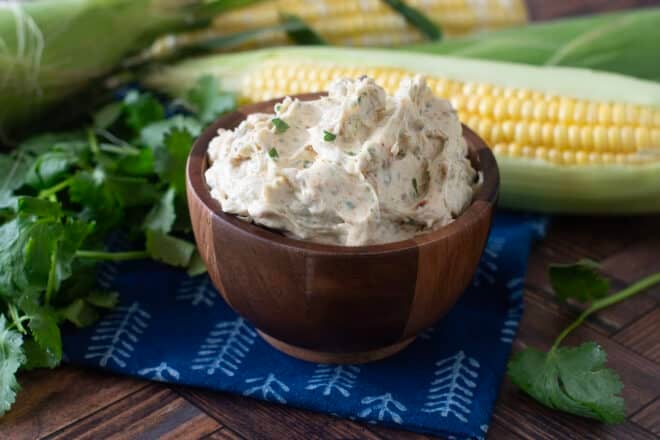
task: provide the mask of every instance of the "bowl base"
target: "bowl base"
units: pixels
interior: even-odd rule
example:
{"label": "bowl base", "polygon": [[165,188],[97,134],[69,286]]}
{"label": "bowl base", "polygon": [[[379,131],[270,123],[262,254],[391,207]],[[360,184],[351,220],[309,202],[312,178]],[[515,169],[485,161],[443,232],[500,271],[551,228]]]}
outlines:
{"label": "bowl base", "polygon": [[270,336],[259,330],[256,330],[265,341],[278,350],[298,359],[316,363],[343,364],[361,364],[383,359],[397,353],[402,350],[415,340],[415,337],[410,338],[392,345],[377,349],[368,351],[344,353],[340,352],[326,352],[313,350],[291,345]]}

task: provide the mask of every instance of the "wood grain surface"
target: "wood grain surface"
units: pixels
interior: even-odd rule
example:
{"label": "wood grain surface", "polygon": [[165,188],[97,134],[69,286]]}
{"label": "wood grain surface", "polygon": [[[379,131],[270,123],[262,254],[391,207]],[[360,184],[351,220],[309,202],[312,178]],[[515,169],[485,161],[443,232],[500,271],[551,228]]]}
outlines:
{"label": "wood grain surface", "polygon": [[[39,371],[22,374],[19,378],[23,389],[13,410],[0,420],[0,439],[73,438],[198,438],[234,440],[243,439],[397,439],[424,440],[429,436],[365,425],[325,415],[262,402],[238,396],[192,388],[151,383],[86,369],[65,366],[52,371]],[[624,382],[628,416],[625,424],[605,425],[545,409],[504,381],[487,437],[491,439],[660,439],[660,286],[647,293],[597,314],[569,338],[568,344],[593,339],[602,344],[609,355],[608,365],[619,371]],[[547,347],[561,328],[580,311],[576,305],[558,303],[553,299],[545,272],[547,263],[588,257],[601,262],[616,288],[660,269],[660,216],[610,218],[596,217],[558,217],[554,219],[547,238],[535,247],[529,261],[529,271],[525,285],[525,312],[514,351],[529,345]],[[532,18],[537,20],[566,15],[586,14],[596,11],[660,4],[660,2],[640,0],[528,0]]]}

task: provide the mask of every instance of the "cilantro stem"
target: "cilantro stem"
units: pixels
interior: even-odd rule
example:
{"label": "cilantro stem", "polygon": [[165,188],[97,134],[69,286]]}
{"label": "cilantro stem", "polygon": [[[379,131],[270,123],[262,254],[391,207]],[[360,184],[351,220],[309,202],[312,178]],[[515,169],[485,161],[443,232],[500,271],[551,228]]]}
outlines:
{"label": "cilantro stem", "polygon": [[108,252],[100,251],[78,250],[75,255],[76,257],[81,258],[110,261],[121,261],[143,259],[150,257],[147,251]]}
{"label": "cilantro stem", "polygon": [[75,176],[71,176],[66,179],[51,187],[43,190],[39,192],[38,197],[42,199],[49,199],[50,196],[55,194],[60,191],[71,185],[74,180]]}
{"label": "cilantro stem", "polygon": [[553,353],[558,347],[562,341],[590,315],[600,310],[622,301],[641,292],[654,285],[660,283],[660,271],[642,279],[622,290],[612,295],[605,297],[593,302],[590,307],[583,311],[576,320],[571,323],[556,339],[549,353]]}
{"label": "cilantro stem", "polygon": [[100,153],[99,148],[98,140],[96,135],[92,129],[88,129],[87,131],[88,137],[88,141],[93,154],[96,156]]}
{"label": "cilantro stem", "polygon": [[12,325],[21,333],[26,334],[27,332],[25,328],[23,327],[22,322],[28,319],[27,315],[19,318],[18,311],[14,305],[10,303],[8,306],[8,311],[13,323]]}
{"label": "cilantro stem", "polygon": [[57,260],[58,252],[56,247],[51,256],[51,264],[50,268],[47,282],[47,286],[45,294],[45,304],[49,305],[52,296],[56,289],[55,283],[56,279],[57,264]]}

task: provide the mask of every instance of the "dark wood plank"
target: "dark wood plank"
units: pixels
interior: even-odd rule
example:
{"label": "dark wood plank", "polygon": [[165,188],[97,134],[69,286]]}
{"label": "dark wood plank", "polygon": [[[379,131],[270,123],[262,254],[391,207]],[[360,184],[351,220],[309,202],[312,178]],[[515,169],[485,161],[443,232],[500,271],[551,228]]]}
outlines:
{"label": "dark wood plank", "polygon": [[614,340],[636,352],[657,363],[659,369],[657,380],[660,380],[660,306],[614,336]]}
{"label": "dark wood plank", "polygon": [[632,421],[645,428],[660,438],[660,397],[642,409],[632,417]]}
{"label": "dark wood plank", "polygon": [[[623,395],[626,401],[627,414],[635,413],[639,409],[660,396],[660,366],[607,337],[590,323],[585,323],[565,339],[565,345],[574,346],[586,341],[594,341],[601,345],[608,354],[608,366],[615,369],[619,374],[624,384]],[[526,346],[532,346],[542,349],[548,349],[557,335],[564,328],[575,318],[574,314],[568,313],[553,302],[548,300],[543,294],[528,290],[525,295],[526,308],[519,334],[514,346],[517,350]]]}
{"label": "dark wood plank", "polygon": [[163,439],[200,438],[217,430],[221,427],[219,423],[173,391],[161,385],[151,384],[150,385],[122,399],[47,437],[47,439],[69,439],[74,438],[83,440],[108,439]]}
{"label": "dark wood plank", "polygon": [[0,438],[15,439],[33,439],[40,438],[79,420],[147,386],[145,382],[94,371],[64,366],[54,370],[42,370],[21,374],[19,380],[23,387],[14,406],[0,421]]}
{"label": "dark wood plank", "polygon": [[[382,438],[365,426],[351,421],[327,415],[304,410],[295,410],[289,407],[277,405],[240,396],[189,388],[176,388],[177,392],[217,420],[222,424],[243,437],[256,440],[260,439],[285,438],[289,440],[302,439],[308,440],[333,438],[375,440]],[[415,434],[403,433],[398,438],[406,439]]]}
{"label": "dark wood plank", "polygon": [[[627,283],[633,283],[641,278],[660,271],[660,234],[657,230],[655,234],[651,233],[619,252],[603,261],[603,270],[607,273]],[[656,300],[660,301],[660,284],[647,290],[648,294],[652,295]],[[655,225],[656,230],[660,224],[660,219]]]}
{"label": "dark wood plank", "polygon": [[244,440],[244,436],[243,438],[236,433],[227,428],[222,428],[202,438],[205,440]]}

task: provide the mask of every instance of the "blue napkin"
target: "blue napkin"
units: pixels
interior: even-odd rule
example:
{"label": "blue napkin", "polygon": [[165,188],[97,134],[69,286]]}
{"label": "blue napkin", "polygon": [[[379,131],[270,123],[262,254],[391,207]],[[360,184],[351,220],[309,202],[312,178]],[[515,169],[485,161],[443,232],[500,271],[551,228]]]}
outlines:
{"label": "blue napkin", "polygon": [[425,331],[407,349],[388,359],[364,365],[327,365],[304,362],[280,353],[261,340],[252,326],[234,313],[223,301],[206,275],[190,278],[183,272],[151,261],[102,265],[99,276],[99,285],[120,291],[120,305],[91,328],[65,331],[64,344],[67,361],[152,380],[183,384],[230,392],[278,403],[324,412],[354,420],[455,438],[484,438],[522,312],[522,292],[528,256],[533,240],[544,236],[545,218],[499,213],[494,222],[486,249],[471,285],[450,313],[434,327]]}

